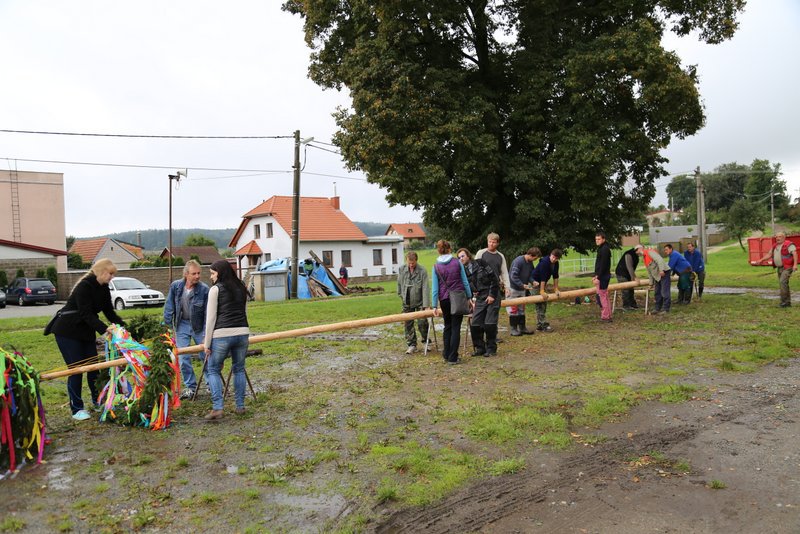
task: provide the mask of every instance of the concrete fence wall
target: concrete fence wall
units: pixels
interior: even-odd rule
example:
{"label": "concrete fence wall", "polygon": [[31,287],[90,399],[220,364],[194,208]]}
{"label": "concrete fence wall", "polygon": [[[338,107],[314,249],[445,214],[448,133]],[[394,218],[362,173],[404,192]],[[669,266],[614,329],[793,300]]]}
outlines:
{"label": "concrete fence wall", "polygon": [[[156,267],[154,268],[124,269],[118,270],[116,276],[130,277],[135,278],[154,289],[163,292],[166,296],[170,284],[168,267]],[[58,273],[58,291],[57,295],[59,300],[66,300],[75,284],[87,271],[84,270],[80,271],[71,271],[64,273]],[[210,285],[209,269],[206,265],[201,268],[201,280]],[[180,279],[183,275],[183,266],[173,266],[173,279]]]}

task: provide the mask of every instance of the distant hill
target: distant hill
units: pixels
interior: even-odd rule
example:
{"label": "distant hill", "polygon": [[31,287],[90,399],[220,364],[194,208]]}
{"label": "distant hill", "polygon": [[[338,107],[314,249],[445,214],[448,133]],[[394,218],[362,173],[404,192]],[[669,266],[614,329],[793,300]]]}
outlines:
{"label": "distant hill", "polygon": [[[96,237],[108,237],[134,244],[139,244],[138,239],[138,234],[141,234],[141,246],[146,250],[160,250],[167,247],[169,242],[169,233],[168,229],[151,229],[147,230],[119,232]],[[217,248],[223,249],[228,248],[228,244],[236,230],[235,228],[219,229],[205,229],[196,228],[192,229],[173,229],[172,234],[173,246],[179,246],[183,245],[186,238],[192,234],[200,234],[214,241]]]}
{"label": "distant hill", "polygon": [[[141,234],[141,245],[146,250],[160,250],[168,246],[169,236],[168,229],[151,229],[138,231],[127,231],[91,237],[108,237],[134,244],[138,244],[138,234]],[[217,229],[209,229],[195,228],[193,229],[173,229],[173,246],[182,246],[186,238],[192,234],[199,234],[213,240],[219,249],[226,249],[237,228]],[[388,223],[365,222],[353,222],[366,236],[375,236],[384,235],[389,225]]]}

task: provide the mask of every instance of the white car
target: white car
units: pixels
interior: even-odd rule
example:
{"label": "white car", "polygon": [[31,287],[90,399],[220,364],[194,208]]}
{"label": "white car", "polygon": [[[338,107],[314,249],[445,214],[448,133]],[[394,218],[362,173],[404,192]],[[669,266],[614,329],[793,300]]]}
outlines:
{"label": "white car", "polygon": [[139,306],[143,307],[150,306],[162,306],[165,302],[165,297],[163,293],[159,291],[151,289],[139,280],[134,278],[122,277],[115,277],[109,282],[109,286],[111,294],[111,300],[115,309],[120,310],[127,308]]}

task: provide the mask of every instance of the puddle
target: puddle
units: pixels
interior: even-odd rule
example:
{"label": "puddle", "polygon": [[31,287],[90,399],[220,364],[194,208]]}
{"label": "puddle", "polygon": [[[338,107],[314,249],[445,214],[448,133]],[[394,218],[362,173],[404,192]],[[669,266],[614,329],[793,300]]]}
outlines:
{"label": "puddle", "polygon": [[[346,516],[348,503],[342,496],[337,494],[312,496],[306,495],[290,495],[283,493],[278,493],[269,496],[268,501],[283,510],[280,515],[284,520],[287,515],[296,517],[289,519],[295,528],[300,526],[300,530],[306,530],[302,527],[309,527],[313,525],[318,525],[322,521],[329,519]],[[266,520],[274,520],[279,517],[273,517],[268,513]],[[276,511],[275,516],[279,515]]]}
{"label": "puddle", "polygon": [[49,489],[58,490],[69,490],[72,486],[73,478],[65,473],[65,467],[54,467],[47,471],[47,485]]}
{"label": "puddle", "polygon": [[777,300],[779,297],[779,289],[776,284],[775,289],[755,288],[714,287],[704,287],[704,294],[727,295],[733,295],[752,294],[764,299]]}

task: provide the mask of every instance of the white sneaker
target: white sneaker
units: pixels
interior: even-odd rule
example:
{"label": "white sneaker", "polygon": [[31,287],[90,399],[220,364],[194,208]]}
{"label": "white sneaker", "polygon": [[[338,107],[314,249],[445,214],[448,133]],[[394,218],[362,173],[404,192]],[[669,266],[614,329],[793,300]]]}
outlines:
{"label": "white sneaker", "polygon": [[79,410],[79,411],[72,415],[72,418],[77,421],[83,421],[91,418],[92,416],[85,410]]}
{"label": "white sneaker", "polygon": [[408,347],[405,353],[408,354],[413,354],[417,349],[415,348],[417,347],[412,345]]}
{"label": "white sneaker", "polygon": [[190,399],[194,396],[194,390],[192,389],[187,389],[189,388],[182,390],[180,397],[181,400]]}

